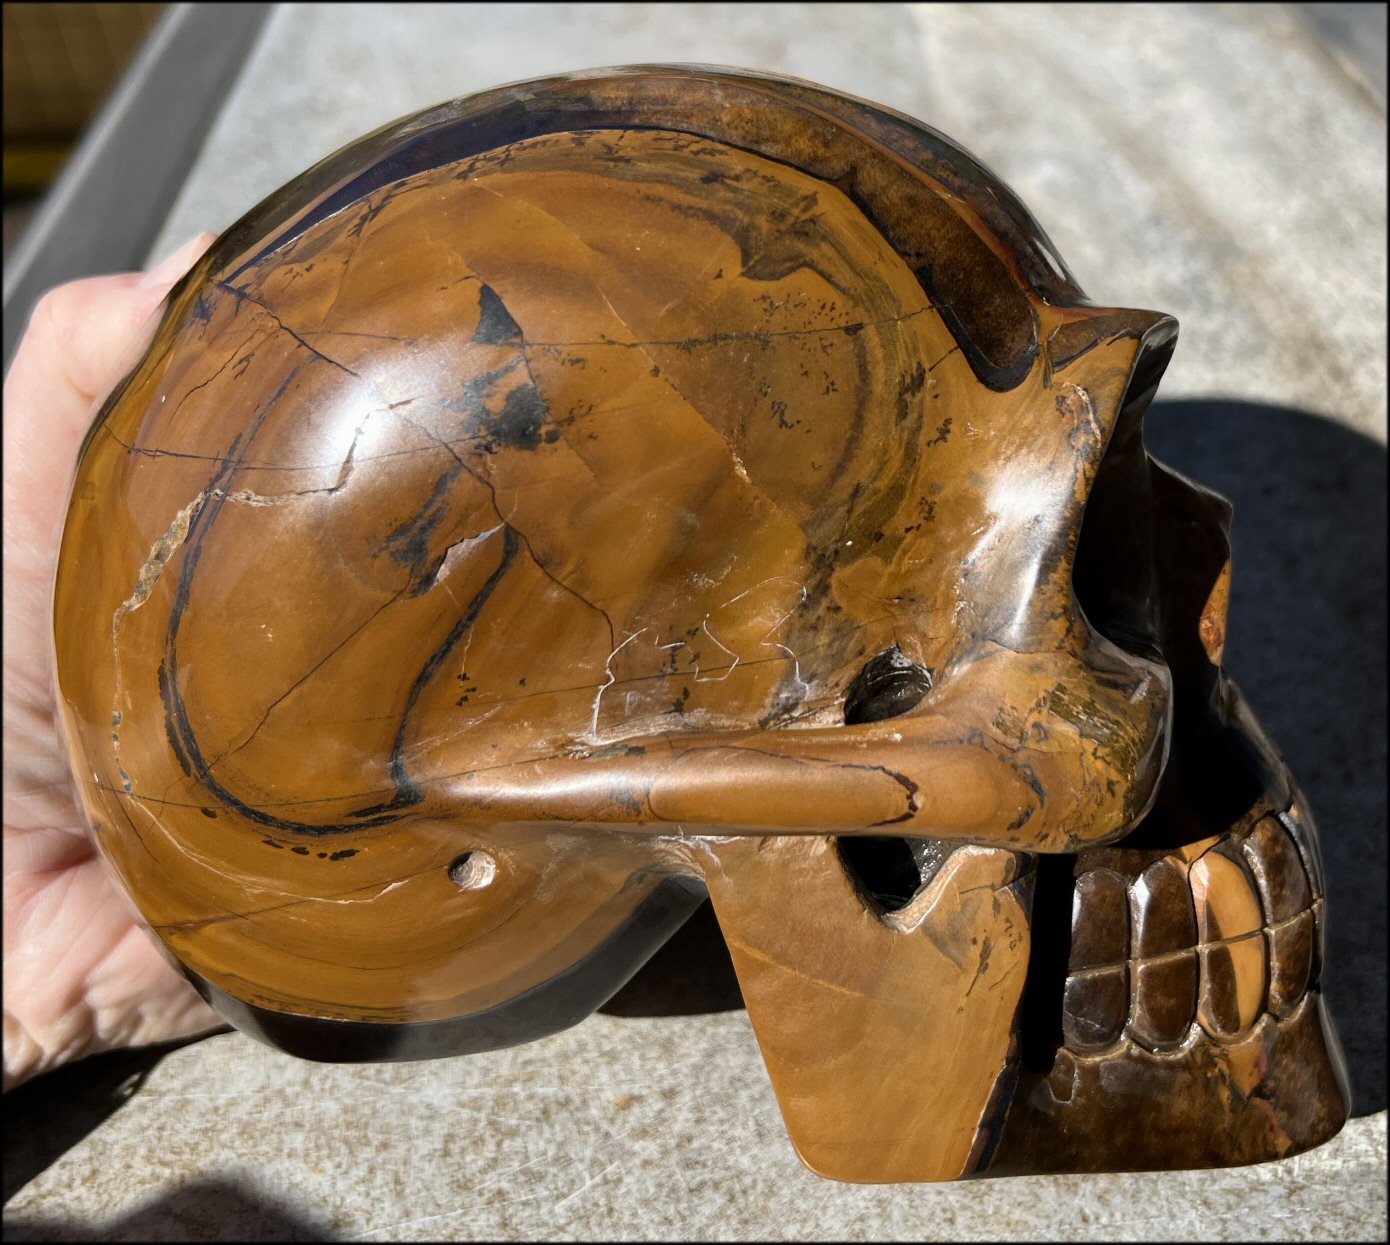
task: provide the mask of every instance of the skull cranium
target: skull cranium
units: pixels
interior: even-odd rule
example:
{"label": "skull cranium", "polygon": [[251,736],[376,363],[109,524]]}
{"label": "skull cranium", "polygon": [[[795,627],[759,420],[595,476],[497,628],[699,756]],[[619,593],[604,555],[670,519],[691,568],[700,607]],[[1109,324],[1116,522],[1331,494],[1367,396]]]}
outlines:
{"label": "skull cranium", "polygon": [[[317,1058],[409,1058],[502,1046],[575,1023],[614,991],[709,892],[795,1143],[811,1167],[844,1180],[932,1180],[984,1172],[1247,1162],[1315,1144],[1340,1125],[1345,1093],[1315,985],[1321,892],[1315,835],[1281,764],[1219,668],[1229,561],[1225,504],[1147,458],[1141,420],[1176,338],[1167,316],[1089,305],[1022,206],[959,147],[908,120],[802,83],[722,70],[634,69],[522,84],[420,114],[334,155],[235,225],[175,292],[153,348],[104,409],[85,447],[64,540],[56,606],[59,674],[69,745],[100,846],[161,943],[229,1018],[286,1049]],[[1154,1100],[1166,1126],[1121,1144],[1129,1096]]]}

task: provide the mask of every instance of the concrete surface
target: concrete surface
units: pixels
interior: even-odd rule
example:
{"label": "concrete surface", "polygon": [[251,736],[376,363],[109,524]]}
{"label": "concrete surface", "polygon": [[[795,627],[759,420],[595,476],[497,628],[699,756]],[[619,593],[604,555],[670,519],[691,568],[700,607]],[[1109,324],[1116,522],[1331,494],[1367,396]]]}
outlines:
{"label": "concrete surface", "polygon": [[1387,6],[1380,3],[1330,3],[1324,2],[1300,3],[1296,6],[1316,30],[1328,53],[1384,108],[1387,96]]}
{"label": "concrete surface", "polygon": [[701,61],[755,66],[804,76],[912,113],[959,140],[1002,174],[1033,209],[1093,299],[1174,312],[1184,333],[1148,428],[1154,452],[1237,501],[1235,578],[1228,662],[1307,789],[1327,846],[1331,919],[1327,991],[1349,1054],[1358,1116],[1332,1144],[1286,1162],[1220,1172],[1037,1178],[930,1187],[850,1187],[818,1180],[794,1159],[721,949],[703,917],[602,1014],[569,1032],[516,1050],[430,1064],[334,1068],[298,1063],[230,1033],[166,1053],[126,1053],[65,1070],[7,1096],[5,1238],[18,1240],[831,1239],[1385,1239],[1385,740],[1386,120],[1382,105],[1330,55],[1294,6],[748,6],[285,6],[272,19],[158,239],[161,255],[200,228],[220,229],[319,156],[396,116],[500,82],[575,68],[640,61]]}
{"label": "concrete surface", "polygon": [[804,1240],[1375,1240],[1374,1188],[1384,1161],[1385,1115],[1358,1121],[1321,1150],[1281,1163],[1213,1172],[1022,1178],[936,1186],[850,1186],[824,1181],[803,1168],[788,1146],[745,1012],[665,1020],[595,1016],[574,1030],[513,1050],[431,1064],[323,1067],[289,1059],[233,1034],[215,1037],[168,1056],[124,1108],[23,1190],[7,1212],[6,1240]]}

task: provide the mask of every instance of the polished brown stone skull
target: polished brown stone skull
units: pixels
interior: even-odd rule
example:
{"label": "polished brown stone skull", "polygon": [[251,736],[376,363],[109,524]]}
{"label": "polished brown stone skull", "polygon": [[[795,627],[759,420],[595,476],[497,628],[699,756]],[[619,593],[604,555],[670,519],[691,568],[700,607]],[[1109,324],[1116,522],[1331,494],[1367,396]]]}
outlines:
{"label": "polished brown stone skull", "polygon": [[600,72],[506,87],[406,119],[331,156],[242,219],[174,292],[151,350],[103,408],[82,451],[55,597],[58,676],[74,772],[101,849],[161,943],[225,1016],[288,1051],[318,1059],[420,1058],[504,1046],[575,1024],[610,996],[709,893],[795,1144],[816,1172],[851,1181],[938,1180],[977,1174],[1248,1163],[1304,1149],[1335,1133],[1346,1113],[1345,1077],[1318,990],[1323,890],[1315,830],[1284,766],[1220,668],[1229,566],[1228,505],[1147,457],[1140,424],[1177,335],[1168,316],[1090,305],[1021,203],[964,150],[911,120],[801,82],[725,70],[653,67]]}

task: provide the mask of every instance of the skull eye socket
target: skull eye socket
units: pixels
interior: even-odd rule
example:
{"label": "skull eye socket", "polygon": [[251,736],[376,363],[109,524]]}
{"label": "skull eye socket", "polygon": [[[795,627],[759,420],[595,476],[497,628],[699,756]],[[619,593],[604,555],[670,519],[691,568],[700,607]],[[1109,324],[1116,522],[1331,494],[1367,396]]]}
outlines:
{"label": "skull eye socket", "polygon": [[1072,584],[1077,603],[1094,630],[1125,651],[1151,657],[1159,655],[1152,614],[1149,521],[1144,509],[1147,482],[1142,477],[1142,443],[1134,437],[1136,447],[1112,445],[1101,464],[1085,510],[1073,565]]}
{"label": "skull eye socket", "polygon": [[1162,650],[1156,627],[1157,612],[1153,570],[1152,502],[1148,459],[1143,440],[1143,419],[1174,348],[1175,336],[1172,332],[1148,340],[1134,366],[1112,436],[1097,471],[1083,514],[1073,560],[1072,585],[1077,602],[1093,629],[1125,651],[1152,660],[1162,660]]}

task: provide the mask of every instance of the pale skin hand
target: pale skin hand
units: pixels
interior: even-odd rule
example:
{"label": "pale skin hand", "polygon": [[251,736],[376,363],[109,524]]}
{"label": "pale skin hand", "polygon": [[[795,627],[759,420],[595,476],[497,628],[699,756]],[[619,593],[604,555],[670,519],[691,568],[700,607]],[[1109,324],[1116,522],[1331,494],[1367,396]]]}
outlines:
{"label": "pale skin hand", "polygon": [[79,447],[98,405],[135,362],[152,337],[160,305],[174,283],[210,245],[214,235],[201,233],[151,272],[97,277],[58,287],[39,303],[5,381],[3,445],[4,611],[4,911],[3,938],[4,1090],[61,1064],[109,1049],[160,1042],[200,1033],[222,1023],[191,987],[162,957],[105,871],[76,805],[55,723],[51,665],[51,588],[66,500]]}

